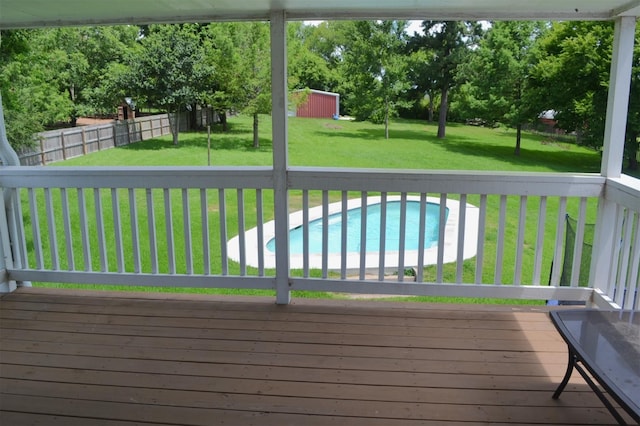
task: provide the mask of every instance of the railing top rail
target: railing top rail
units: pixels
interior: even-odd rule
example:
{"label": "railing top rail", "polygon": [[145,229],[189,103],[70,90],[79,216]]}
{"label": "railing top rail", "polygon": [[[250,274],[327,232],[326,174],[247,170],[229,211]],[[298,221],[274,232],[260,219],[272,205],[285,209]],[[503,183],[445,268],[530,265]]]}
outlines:
{"label": "railing top rail", "polygon": [[635,211],[640,211],[640,180],[627,175],[623,175],[618,178],[608,178],[606,182],[606,188],[604,196],[607,200],[613,201],[626,207],[630,208]]}
{"label": "railing top rail", "polygon": [[[436,171],[381,169],[354,169],[295,167],[288,171],[289,187],[293,189],[311,189],[404,192],[427,192],[514,195],[578,196],[599,197],[602,193],[606,178],[593,174],[466,171]],[[151,188],[155,187],[182,188],[250,187],[255,188],[272,188],[274,171],[271,167],[233,166],[201,167],[175,167],[171,166],[153,167],[29,167],[9,166],[0,168],[0,186],[11,188],[27,187],[122,188]]]}
{"label": "railing top rail", "polygon": [[[479,171],[434,171],[379,169],[350,169],[294,167],[288,171],[289,187],[293,189],[312,189],[405,192],[427,192],[514,195],[579,196],[598,197],[602,194],[605,178],[594,174],[493,172]],[[201,167],[106,167],[29,167],[9,166],[0,168],[0,186],[11,188],[27,187],[122,188],[151,188],[155,187],[184,188],[248,187],[255,188],[272,188],[274,171],[271,167],[233,166]]]}
{"label": "railing top rail", "polygon": [[297,189],[323,189],[330,190],[338,188],[361,191],[430,192],[480,194],[516,195],[576,196],[598,197],[602,194],[605,178],[597,174],[513,172],[432,170],[359,169],[292,167],[289,171],[289,187]]}
{"label": "railing top rail", "polygon": [[40,188],[159,188],[273,188],[273,171],[271,167],[167,167],[163,166],[155,167],[36,167],[9,166],[0,168],[0,186],[7,188],[33,187]]}

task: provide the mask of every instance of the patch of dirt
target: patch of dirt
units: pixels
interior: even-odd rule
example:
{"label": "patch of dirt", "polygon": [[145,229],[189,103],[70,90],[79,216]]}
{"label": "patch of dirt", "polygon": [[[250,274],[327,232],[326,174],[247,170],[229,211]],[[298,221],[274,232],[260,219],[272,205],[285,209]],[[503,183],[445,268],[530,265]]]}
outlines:
{"label": "patch of dirt", "polygon": [[566,150],[570,150],[571,149],[571,145],[567,143],[562,142],[552,138],[549,138],[542,140],[539,142],[543,145],[547,145],[554,146],[560,149]]}
{"label": "patch of dirt", "polygon": [[89,117],[81,117],[77,119],[77,126],[84,126],[98,124],[104,124],[111,123],[115,121],[114,119],[95,118]]}
{"label": "patch of dirt", "polygon": [[343,127],[339,125],[331,123],[325,123],[324,125],[325,127],[330,129],[339,130],[343,129]]}

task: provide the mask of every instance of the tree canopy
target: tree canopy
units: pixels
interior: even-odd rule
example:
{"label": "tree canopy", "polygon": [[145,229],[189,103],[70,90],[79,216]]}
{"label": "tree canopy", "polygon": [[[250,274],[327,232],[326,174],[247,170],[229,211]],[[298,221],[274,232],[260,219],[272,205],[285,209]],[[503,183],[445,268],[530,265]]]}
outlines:
{"label": "tree canopy", "polygon": [[398,114],[398,109],[406,104],[402,96],[410,85],[407,76],[407,63],[403,53],[406,42],[406,21],[356,21],[349,27],[343,26],[342,30],[347,31],[350,36],[341,48],[343,59],[342,67],[343,71],[342,89],[345,93],[345,101],[352,114],[359,120],[367,119],[385,125],[385,137],[389,139],[389,119]]}
{"label": "tree canopy", "polygon": [[[438,137],[445,139],[448,118],[516,128],[515,155],[519,154],[521,130],[536,123],[543,112],[553,111],[559,128],[577,135],[578,142],[598,150],[602,147],[614,25],[609,22],[507,22],[423,21],[419,32],[408,34],[406,21],[328,21],[313,25],[297,22],[288,23],[288,90],[306,94],[310,88],[341,93],[341,114],[382,124],[388,138],[390,119],[396,116],[431,118],[438,109]],[[254,116],[254,146],[259,148],[258,132],[259,114],[269,114],[271,106],[269,24],[264,22],[64,28],[0,31],[0,84],[9,137],[16,148],[34,144],[33,133],[60,122],[74,123],[80,115],[113,114],[126,95],[134,98],[138,105],[175,114],[200,105],[213,107],[226,130],[226,113],[239,112]],[[640,132],[640,36],[637,36],[625,153],[629,167],[635,167]],[[305,96],[291,97],[292,107]],[[180,129],[174,128],[175,143]]]}
{"label": "tree canopy", "polygon": [[515,156],[520,155],[521,132],[524,125],[535,120],[541,111],[532,99],[529,81],[536,41],[546,29],[545,24],[536,22],[499,21],[494,23],[479,43],[478,49],[473,52],[470,59],[462,68],[461,74],[466,80],[461,89],[462,93],[460,104],[465,105],[468,114],[472,117],[481,117],[491,124],[502,123],[517,130]]}

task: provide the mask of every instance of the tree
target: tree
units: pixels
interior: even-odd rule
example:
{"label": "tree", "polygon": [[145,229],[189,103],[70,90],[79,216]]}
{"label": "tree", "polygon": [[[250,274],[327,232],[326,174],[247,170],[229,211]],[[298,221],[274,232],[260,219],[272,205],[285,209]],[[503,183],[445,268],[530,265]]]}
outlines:
{"label": "tree", "polygon": [[195,24],[184,24],[182,25],[151,25],[140,42],[140,49],[129,56],[129,72],[122,76],[124,85],[135,97],[151,106],[165,109],[173,121],[172,125],[173,143],[178,145],[179,123],[179,113],[188,107],[194,105],[200,100],[204,82],[209,80],[208,76],[212,71],[204,60],[204,54],[198,33],[200,27]]}
{"label": "tree", "polygon": [[500,21],[494,23],[479,43],[478,49],[474,51],[470,61],[462,69],[462,74],[468,81],[464,90],[467,97],[467,108],[477,117],[491,123],[499,122],[516,129],[516,144],[514,152],[516,156],[520,155],[521,135],[523,125],[536,119],[541,112],[530,98],[529,78],[533,63],[533,54],[536,41],[545,29],[545,24],[527,21]]}
{"label": "tree", "polygon": [[424,50],[418,50],[413,52],[409,52],[408,61],[408,75],[412,85],[412,97],[415,103],[414,108],[419,109],[426,107],[427,111],[427,120],[433,123],[436,100],[439,95],[437,88],[437,80],[431,72],[432,64],[435,58],[433,54]]}
{"label": "tree", "polygon": [[217,114],[221,122],[223,131],[228,131],[227,116],[228,111],[241,109],[242,85],[238,71],[240,67],[242,53],[239,48],[236,40],[243,24],[237,23],[210,23],[206,29],[206,35],[203,41],[203,47],[205,51],[205,63],[214,72],[209,74],[205,89],[202,94],[202,99],[205,104],[210,105]]}
{"label": "tree", "polygon": [[287,26],[288,68],[288,84],[289,90],[302,89],[308,88],[329,91],[336,90],[337,78],[334,71],[330,67],[330,63],[324,58],[313,48],[312,43],[318,39],[314,35],[316,27],[305,25],[300,22],[289,22]]}
{"label": "tree", "polygon": [[271,90],[270,47],[269,28],[268,24],[260,22],[252,22],[241,26],[235,40],[240,56],[239,66],[237,70],[239,86],[243,88],[238,94],[242,110],[253,117],[253,148],[259,148],[259,139],[258,135],[259,123],[259,114],[267,114],[271,112]]}
{"label": "tree", "polygon": [[121,104],[125,97],[130,95],[125,88],[119,84],[121,74],[126,73],[127,69],[125,65],[126,59],[131,51],[136,46],[140,33],[139,27],[127,25],[121,26],[85,27],[80,29],[81,42],[79,48],[89,64],[84,80],[84,85],[81,89],[79,94],[83,110],[89,113],[111,114],[115,111],[117,106]]}
{"label": "tree", "polygon": [[425,68],[425,72],[431,75],[431,86],[440,91],[440,104],[438,126],[438,138],[444,138],[446,133],[446,125],[449,100],[449,91],[457,82],[456,77],[459,65],[466,60],[470,46],[474,46],[482,33],[482,29],[479,23],[466,21],[422,21],[423,34],[414,34],[409,43],[412,50],[417,51],[421,50],[426,53],[425,58],[430,61]]}
{"label": "tree", "polygon": [[56,55],[42,45],[42,33],[50,30],[17,30],[15,31],[1,31],[0,36],[0,88],[5,115],[8,139],[15,150],[19,150],[33,146],[37,142],[34,138],[35,134],[44,130],[44,126],[65,119],[69,116],[72,106],[68,96],[59,90]]}
{"label": "tree", "polygon": [[[609,22],[564,22],[553,24],[549,32],[541,40],[538,63],[533,71],[533,78],[540,97],[544,97],[546,108],[555,110],[558,126],[563,129],[577,132],[579,143],[598,149],[602,148],[605,124],[613,35],[613,24]],[[630,102],[625,141],[625,157],[631,170],[639,168],[636,157],[640,132],[640,28],[637,28],[636,35]]]}
{"label": "tree", "polygon": [[7,138],[14,149],[27,148],[35,144],[34,133],[42,131],[42,124],[39,119],[34,120],[24,108],[25,104],[21,98],[23,94],[23,88],[16,85],[15,77],[16,68],[15,64],[18,58],[26,56],[29,49],[28,39],[30,32],[23,30],[16,31],[0,31],[0,91],[6,123]]}
{"label": "tree", "polygon": [[352,26],[351,38],[344,48],[342,69],[346,94],[345,101],[356,119],[367,119],[385,125],[385,138],[389,139],[389,120],[398,113],[399,108],[408,105],[401,95],[410,87],[407,78],[407,62],[403,54],[406,41],[405,35],[406,21],[355,21]]}

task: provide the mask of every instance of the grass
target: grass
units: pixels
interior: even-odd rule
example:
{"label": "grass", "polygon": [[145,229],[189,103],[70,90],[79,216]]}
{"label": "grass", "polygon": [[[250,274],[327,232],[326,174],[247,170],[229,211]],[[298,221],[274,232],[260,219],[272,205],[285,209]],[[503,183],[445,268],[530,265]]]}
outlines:
{"label": "grass", "polygon": [[[546,136],[524,133],[520,157],[513,156],[515,144],[515,131],[468,126],[454,123],[447,126],[447,137],[443,140],[436,138],[436,124],[413,120],[398,120],[392,123],[389,140],[384,140],[384,127],[366,122],[339,121],[318,119],[289,118],[289,163],[293,166],[418,169],[556,172],[600,172],[600,155],[595,151],[564,142],[552,142]],[[53,164],[61,166],[127,166],[173,165],[178,166],[207,166],[207,136],[205,132],[180,133],[180,144],[174,147],[170,135]],[[252,148],[250,117],[239,116],[230,119],[230,131],[226,133],[214,130],[211,139],[211,165],[272,165],[271,123],[268,116],[260,116],[260,148]]]}
{"label": "grass", "polygon": [[[392,123],[389,141],[385,140],[383,127],[369,123],[315,119],[291,118],[289,122],[289,163],[294,166],[375,168],[552,172],[599,172],[600,156],[596,152],[567,143],[549,141],[547,137],[524,133],[520,157],[514,156],[515,132],[503,129],[490,129],[454,124],[448,124],[446,140],[436,138],[436,125],[422,121],[398,120]],[[57,163],[51,166],[149,166],[154,165],[207,166],[207,133],[181,133],[179,145],[173,146],[170,135]],[[250,118],[241,116],[230,119],[230,132],[213,131],[211,138],[211,165],[254,165],[267,166],[272,164],[271,124],[269,117],[261,116],[259,149],[253,148]],[[487,226],[487,247],[483,281],[493,282],[493,267],[491,263],[495,258],[499,197],[490,195]],[[518,197],[510,197],[507,204],[508,216],[506,240],[516,242]],[[527,220],[525,256],[533,257],[536,227],[535,220]],[[217,191],[211,191],[209,203],[212,233],[218,232]],[[264,190],[265,220],[273,218],[273,194]],[[528,202],[527,218],[537,218],[538,202],[534,198]],[[473,281],[474,259],[464,263],[464,279]],[[223,289],[222,293],[268,295],[272,292]],[[445,266],[445,280],[455,281],[455,263]],[[300,191],[291,191],[290,200],[293,210],[300,206]],[[174,208],[175,230],[182,229],[181,208]],[[555,220],[548,219],[545,230],[550,241],[555,232]],[[245,200],[246,212],[255,211],[255,197],[249,194]],[[228,211],[234,212],[237,201],[234,193],[227,195]],[[505,250],[505,265],[513,265],[515,255],[513,250]],[[424,280],[435,280],[435,267],[426,267]],[[461,302],[456,298],[419,298],[414,300]],[[548,207],[550,219],[557,210],[557,200],[550,199]],[[569,200],[569,213],[577,215],[577,200]],[[595,203],[589,203],[588,220],[595,220]],[[109,193],[102,195],[105,211],[110,211]],[[513,275],[513,270],[506,266],[503,281],[508,282]],[[552,250],[547,250],[544,262],[547,274]],[[246,227],[255,226],[256,219],[247,214]],[[236,224],[236,218],[230,213],[228,226],[231,231]],[[311,191],[311,203],[320,201],[320,193]],[[140,206],[145,204],[144,192],[139,192],[136,197]],[[180,265],[181,246],[177,240],[176,263]],[[155,225],[164,230],[164,219],[160,214]],[[468,202],[479,205],[479,196],[469,196]],[[213,263],[212,274],[220,273],[221,265]],[[524,266],[523,276],[532,276],[531,267]],[[162,193],[158,192],[154,202],[162,206]],[[229,273],[238,274],[238,265],[231,264]],[[197,191],[190,191],[189,196],[197,203]],[[179,204],[180,195],[175,193],[170,196]],[[148,268],[150,260],[145,257],[142,268]],[[194,238],[194,254],[198,249],[198,239]],[[193,225],[193,235],[198,235],[199,227]],[[342,297],[318,293],[311,296]],[[191,224],[198,224],[200,217],[194,217]],[[116,269],[110,255],[110,270]],[[331,192],[331,198],[339,197],[339,192]],[[219,252],[213,251],[212,260],[219,256]],[[250,269],[247,274],[257,274],[256,270]],[[146,224],[140,223],[140,229],[146,229]],[[211,291],[207,290],[188,289],[188,291]],[[197,274],[201,266],[194,265]],[[120,227],[127,229],[128,221]],[[291,271],[298,276],[301,271]]]}
{"label": "grass", "polygon": [[549,144],[542,135],[524,134],[520,157],[514,156],[515,132],[510,130],[481,128],[456,124],[448,124],[446,140],[436,138],[437,125],[418,121],[403,120],[392,123],[390,140],[384,140],[383,129],[365,122],[355,122],[293,119],[290,128],[290,161],[293,166],[374,167],[408,169],[424,169],[554,172],[598,172],[600,165],[599,155],[594,151],[568,144]]}

